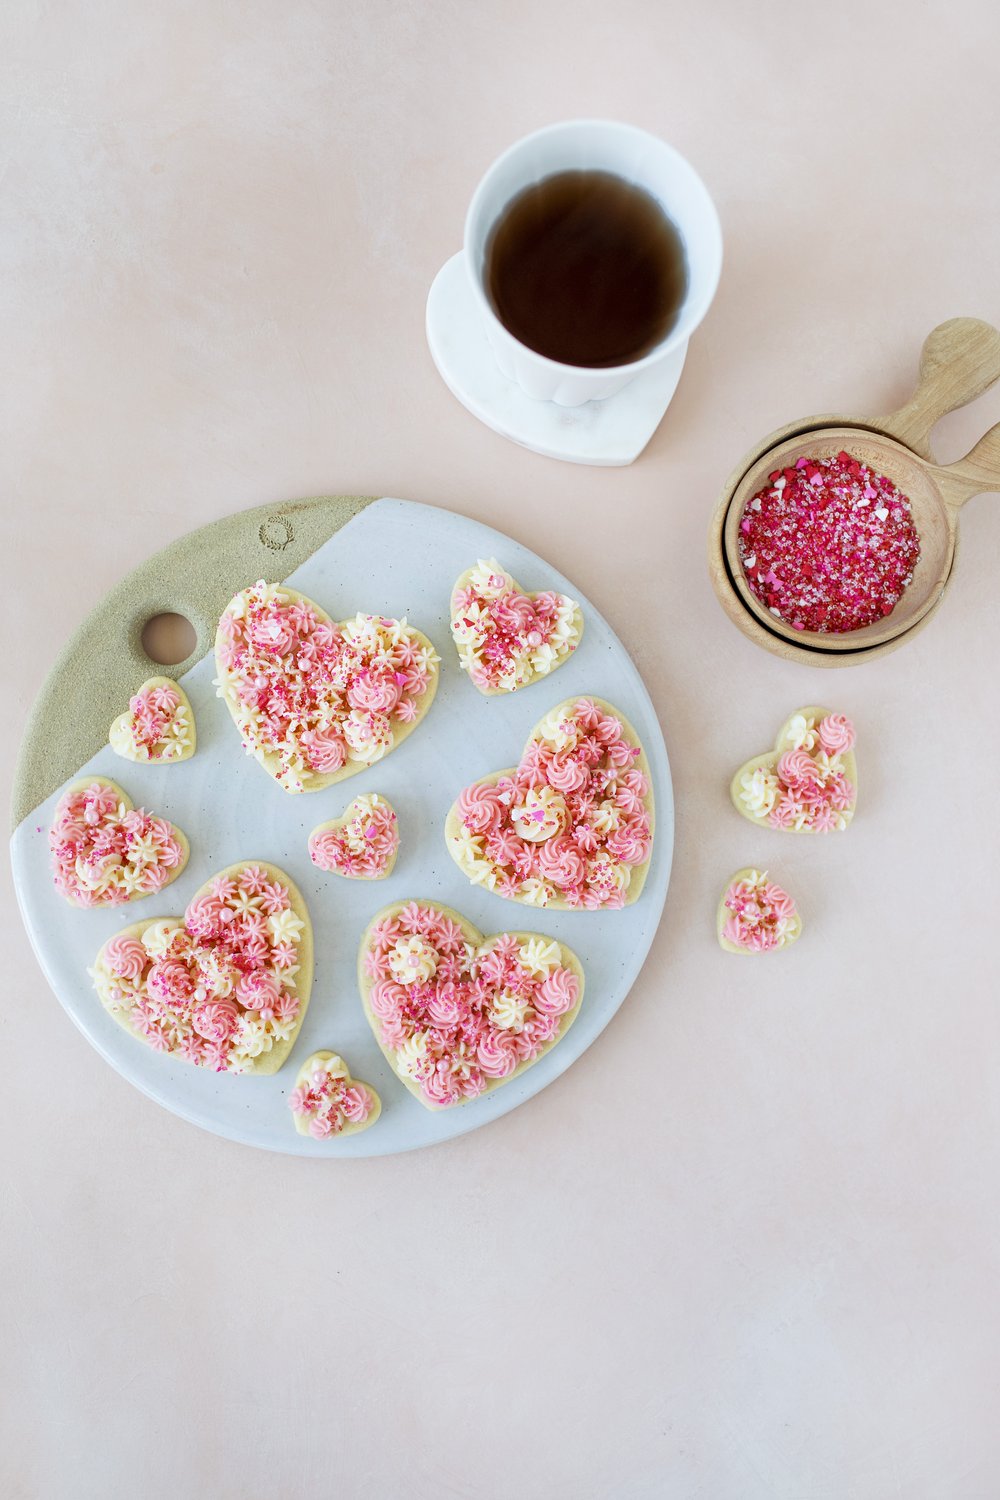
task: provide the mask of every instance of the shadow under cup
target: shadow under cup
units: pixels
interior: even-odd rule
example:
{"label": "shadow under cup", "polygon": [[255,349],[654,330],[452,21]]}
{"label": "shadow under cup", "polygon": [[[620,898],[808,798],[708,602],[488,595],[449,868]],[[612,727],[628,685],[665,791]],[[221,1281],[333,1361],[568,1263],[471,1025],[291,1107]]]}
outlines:
{"label": "shadow under cup", "polygon": [[[722,260],[722,236],[717,212],[704,184],[689,163],[667,143],[635,127],[615,122],[581,120],[552,125],[515,143],[489,169],[476,190],[465,221],[464,254],[475,297],[499,370],[533,399],[571,406],[612,396],[640,374],[677,355],[707,313],[718,283]],[[532,350],[515,338],[497,317],[486,289],[487,251],[492,231],[510,201],[522,190],[554,174],[572,170],[607,171],[643,189],[655,199],[681,235],[687,259],[687,291],[676,320],[666,337],[643,357],[623,365],[593,369],[560,363]]]}

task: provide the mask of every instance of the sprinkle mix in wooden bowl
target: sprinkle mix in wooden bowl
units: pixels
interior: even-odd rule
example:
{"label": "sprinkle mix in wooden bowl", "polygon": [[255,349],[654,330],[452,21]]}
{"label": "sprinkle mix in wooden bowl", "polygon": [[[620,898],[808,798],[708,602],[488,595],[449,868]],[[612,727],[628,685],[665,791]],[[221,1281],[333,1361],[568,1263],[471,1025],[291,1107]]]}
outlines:
{"label": "sprinkle mix in wooden bowl", "polygon": [[838,634],[857,630],[889,616],[911,581],[921,548],[909,500],[893,482],[843,451],[830,458],[799,458],[794,467],[775,470],[745,507],[739,529],[739,555],[750,591],[773,616],[797,630]]}

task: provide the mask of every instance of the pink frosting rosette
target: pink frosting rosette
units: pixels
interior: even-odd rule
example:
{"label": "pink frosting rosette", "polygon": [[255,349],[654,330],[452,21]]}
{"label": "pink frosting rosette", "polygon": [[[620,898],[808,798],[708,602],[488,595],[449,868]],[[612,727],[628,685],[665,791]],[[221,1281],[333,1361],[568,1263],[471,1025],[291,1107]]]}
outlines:
{"label": "pink frosting rosette", "polygon": [[143,944],[135,937],[122,934],[109,940],[104,949],[104,961],[112,972],[120,978],[138,980],[142,975],[149,960],[149,956]]}
{"label": "pink frosting rosette", "polygon": [[549,784],[560,792],[567,793],[581,790],[587,783],[589,779],[587,768],[571,756],[557,754],[548,761],[546,768],[546,777]]}
{"label": "pink frosting rosette", "polygon": [[564,968],[553,969],[539,987],[534,1000],[536,1010],[541,1014],[560,1016],[571,1010],[576,1003],[579,993],[579,984],[576,976],[571,970]]}
{"label": "pink frosting rosette", "polygon": [[803,748],[787,750],[779,758],[777,768],[779,778],[790,788],[800,793],[809,792],[820,782],[818,768],[812,756]]}
{"label": "pink frosting rosette", "polygon": [[[372,670],[367,670],[358,674],[348,687],[347,698],[352,707],[382,713],[389,713],[395,708],[401,696],[401,685],[397,683],[393,675]],[[405,683],[405,674],[400,674]]]}
{"label": "pink frosting rosette", "polygon": [[499,1030],[487,1032],[479,1041],[476,1056],[483,1073],[489,1078],[500,1078],[508,1076],[518,1067],[517,1047],[512,1034]]}
{"label": "pink frosting rosette", "polygon": [[327,730],[306,730],[301,737],[301,744],[310,767],[319,774],[332,774],[341,769],[347,761],[347,748],[343,739],[337,731],[331,728]]}
{"label": "pink frosting rosette", "polygon": [[586,872],[586,862],[578,846],[570,835],[560,835],[542,844],[538,852],[538,868],[541,875],[558,887],[565,890],[577,885],[584,879]]}
{"label": "pink frosting rosette", "polygon": [[498,786],[479,783],[474,783],[464,789],[458,800],[458,812],[466,827],[472,832],[482,834],[499,826],[504,809]]}
{"label": "pink frosting rosette", "polygon": [[274,1007],[281,991],[281,986],[275,976],[266,970],[260,969],[241,976],[236,985],[236,995],[242,1005],[248,1010],[273,1013]]}
{"label": "pink frosting rosette", "polygon": [[825,716],[817,727],[818,738],[823,750],[829,755],[842,754],[851,750],[855,743],[855,730],[852,721],[840,713],[832,713]]}
{"label": "pink frosting rosette", "polygon": [[238,1006],[228,997],[212,997],[198,1003],[193,1010],[191,1020],[193,1028],[200,1036],[209,1041],[218,1043],[228,1041],[235,1029],[239,1018]]}
{"label": "pink frosting rosette", "polygon": [[146,985],[150,995],[169,1003],[183,1002],[193,993],[194,983],[187,966],[178,960],[165,957],[154,961],[147,977]]}
{"label": "pink frosting rosette", "polygon": [[246,627],[246,637],[257,652],[264,656],[280,657],[289,652],[294,644],[296,632],[287,612],[273,606],[258,614],[252,615]]}

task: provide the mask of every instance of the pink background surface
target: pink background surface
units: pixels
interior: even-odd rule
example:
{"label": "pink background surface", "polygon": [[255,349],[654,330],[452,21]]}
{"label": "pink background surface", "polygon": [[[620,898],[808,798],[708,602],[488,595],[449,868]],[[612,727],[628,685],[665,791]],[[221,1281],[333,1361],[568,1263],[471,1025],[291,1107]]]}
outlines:
{"label": "pink background surface", "polygon": [[[258,503],[331,490],[397,494],[467,511],[547,554],[604,610],[634,654],[662,716],[679,803],[675,872],[663,926],[638,985],[607,1033],[563,1080],[495,1127],[414,1157],[321,1166],[252,1152],[200,1133],[141,1098],[90,1050],[44,987],[4,880],[3,1288],[0,1490],[10,1497],[446,1496],[490,1500],[704,1497],[708,1500],[992,1500],[1000,1492],[998,1226],[1000,1016],[996,1001],[997,502],[970,507],[953,591],[928,632],[890,659],[834,675],[782,664],[745,643],[720,613],[704,573],[704,533],[718,487],[745,448],[783,421],[817,410],[883,411],[907,396],[925,332],[960,312],[998,320],[996,8],[974,0],[919,6],[599,4],[155,4],[112,0],[85,7],[9,6],[0,22],[3,346],[9,376],[0,413],[4,552],[15,570],[2,596],[8,722],[16,732],[62,641],[121,574],[195,524]],[[577,470],[523,452],[478,425],[443,388],[423,344],[423,301],[434,272],[459,245],[464,206],[488,161],[515,137],[550,120],[584,114],[626,118],[662,134],[692,159],[718,200],[728,251],[719,294],[662,428],[631,470]],[[788,710],[815,699],[849,712],[860,726],[861,813],[845,839],[795,840],[754,830],[729,808],[725,785],[736,762],[767,746]],[[743,963],[714,945],[714,902],[732,869],[762,861],[799,896],[807,932],[789,955]],[[1000,413],[999,392],[941,425],[938,451],[954,458]]]}

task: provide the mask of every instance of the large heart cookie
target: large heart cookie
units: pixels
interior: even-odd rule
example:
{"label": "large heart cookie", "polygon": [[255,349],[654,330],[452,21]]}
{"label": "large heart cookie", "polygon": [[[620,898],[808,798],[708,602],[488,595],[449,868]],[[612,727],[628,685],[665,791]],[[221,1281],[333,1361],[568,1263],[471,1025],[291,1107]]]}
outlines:
{"label": "large heart cookie", "polygon": [[735,808],[752,823],[791,832],[845,831],[854,815],[857,799],[857,768],[854,753],[855,733],[853,724],[844,715],[811,705],[794,712],[780,729],[774,750],[751,758],[734,774],[729,791]]}
{"label": "large heart cookie", "polygon": [[463,573],[454,586],[451,601],[451,628],[461,667],[484,695],[495,695],[512,692],[551,673],[569,659],[583,638],[583,616],[578,603],[554,590],[527,594],[493,558]]}
{"label": "large heart cookie", "polygon": [[231,865],[206,883],[193,898],[183,917],[167,917],[127,927],[103,945],[90,972],[102,1003],[121,1026],[156,1050],[220,1072],[271,1074],[279,1070],[292,1048],[308,1006],[313,970],[312,930],[306,905],[293,883],[280,869],[264,863]]}
{"label": "large heart cookie", "polygon": [[767,873],[744,867],[733,876],[721,898],[717,914],[717,932],[719,943],[725,951],[742,954],[762,953],[782,949],[797,941],[802,932],[802,923],[793,898],[768,877]]}
{"label": "large heart cookie", "polygon": [[398,821],[396,813],[386,799],[374,792],[356,797],[341,817],[320,825],[310,836],[308,846],[312,861],[321,869],[350,878],[373,880],[386,878],[394,869],[399,847]]}
{"label": "large heart cookie", "polygon": [[576,955],[564,945],[532,932],[506,932],[486,937],[457,912],[427,900],[389,906],[378,913],[364,934],[359,953],[359,983],[365,1012],[379,1045],[396,1075],[425,1108],[440,1109],[456,1105],[496,1088],[536,1062],[564,1036],[578,1013],[584,989],[584,974]]}
{"label": "large heart cookie", "polygon": [[381,1102],[377,1093],[371,1086],[353,1078],[347,1065],[338,1054],[328,1051],[317,1051],[307,1058],[296,1077],[296,1087],[288,1098],[297,1131],[319,1140],[358,1133],[375,1123],[381,1113]]}
{"label": "large heart cookie", "polygon": [[110,727],[109,742],[113,750],[122,757],[135,762],[175,763],[189,758],[195,753],[196,743],[195,721],[190,702],[181,686],[163,675],[147,679],[130,699],[128,710],[116,718]]}
{"label": "large heart cookie", "polygon": [[107,778],[96,776],[73,783],[57,804],[49,835],[56,889],[75,906],[120,905],[160,891],[179,876],[187,863],[190,848],[183,832],[167,820],[136,807],[121,787]]}
{"label": "large heart cookie", "polygon": [[236,595],[220,618],[215,647],[219,689],[241,734],[244,747],[288,793],[313,792],[354,775],[381,759],[410,734],[429,709],[437,687],[439,659],[429,639],[403,621],[361,614],[335,624],[319,605],[289,587],[260,582]]}
{"label": "large heart cookie", "polygon": [[533,730],[517,767],[484,777],[464,790],[447,815],[446,838],[449,851],[469,880],[510,899],[534,906],[561,909],[619,908],[638,899],[646,877],[653,845],[654,810],[649,768],[636,732],[616,709],[600,699],[568,699],[550,711]]}

